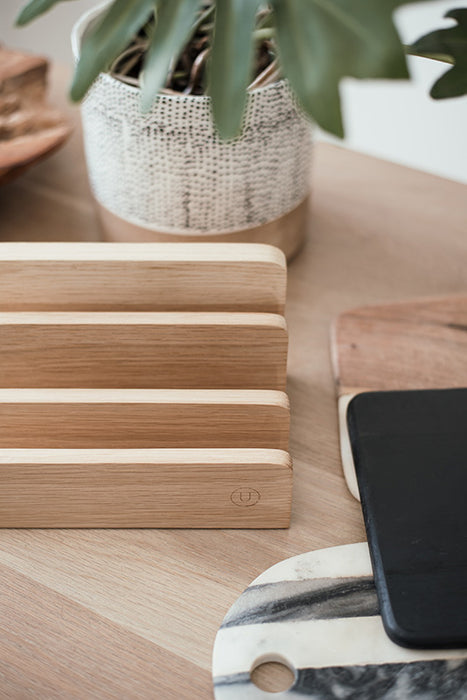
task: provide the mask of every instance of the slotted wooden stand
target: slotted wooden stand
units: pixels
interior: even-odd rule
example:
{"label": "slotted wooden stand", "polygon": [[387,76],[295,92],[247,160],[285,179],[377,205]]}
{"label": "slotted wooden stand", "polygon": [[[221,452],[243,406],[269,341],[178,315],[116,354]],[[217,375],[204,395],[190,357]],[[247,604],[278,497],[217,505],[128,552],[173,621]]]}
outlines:
{"label": "slotted wooden stand", "polygon": [[286,290],[286,260],[280,250],[266,245],[234,244],[2,243],[0,251],[0,527],[287,527],[290,521],[292,470],[288,449],[289,407],[285,389],[288,339],[283,314]]}

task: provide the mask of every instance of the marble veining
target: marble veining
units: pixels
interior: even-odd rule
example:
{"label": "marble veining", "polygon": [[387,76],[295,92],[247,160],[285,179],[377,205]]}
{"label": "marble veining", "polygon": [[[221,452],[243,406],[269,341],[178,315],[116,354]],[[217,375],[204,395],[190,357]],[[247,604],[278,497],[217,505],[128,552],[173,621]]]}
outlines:
{"label": "marble veining", "polygon": [[[467,650],[439,649],[407,649],[394,644],[385,633],[380,617],[367,543],[359,543],[303,554],[276,564],[258,577],[229,610],[217,634],[213,657],[214,697],[218,700],[302,700],[467,700]],[[268,660],[282,661],[295,669],[295,681],[289,690],[273,694],[262,691],[253,684],[250,677],[251,669]]]}
{"label": "marble veining", "polygon": [[222,628],[233,626],[271,622],[299,620],[330,619],[338,617],[350,617],[379,615],[379,607],[373,577],[312,579],[297,581],[286,581],[261,585],[250,586],[231,608],[224,619]]}
{"label": "marble veining", "polygon": [[[422,661],[405,664],[384,664],[360,666],[343,666],[312,669],[314,668],[298,669],[295,684],[287,691],[275,694],[274,697],[281,698],[317,700],[464,700],[467,696],[467,660]],[[218,693],[223,690],[227,691],[225,697],[256,698],[269,697],[251,683],[249,672],[214,679],[216,698],[225,696]],[[237,696],[231,692],[236,689]]]}

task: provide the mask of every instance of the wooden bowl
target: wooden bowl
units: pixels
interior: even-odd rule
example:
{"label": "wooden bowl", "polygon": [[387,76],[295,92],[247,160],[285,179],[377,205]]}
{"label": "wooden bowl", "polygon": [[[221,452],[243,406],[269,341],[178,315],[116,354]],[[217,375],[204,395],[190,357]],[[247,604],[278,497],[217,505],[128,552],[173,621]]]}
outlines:
{"label": "wooden bowl", "polygon": [[48,105],[46,99],[48,61],[42,57],[0,47],[0,185],[17,177],[34,164],[40,161],[55,151],[65,142],[71,131],[71,127],[61,113]]}

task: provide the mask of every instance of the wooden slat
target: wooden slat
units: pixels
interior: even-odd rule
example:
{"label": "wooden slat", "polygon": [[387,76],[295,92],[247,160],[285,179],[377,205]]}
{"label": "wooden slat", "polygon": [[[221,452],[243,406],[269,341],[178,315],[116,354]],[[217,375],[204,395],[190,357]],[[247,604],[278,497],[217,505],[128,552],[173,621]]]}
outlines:
{"label": "wooden slat", "polygon": [[0,448],[254,448],[288,449],[289,421],[289,404],[285,392],[251,390],[191,390],[35,389],[0,389]]}
{"label": "wooden slat", "polygon": [[275,314],[221,313],[100,313],[21,312],[17,313],[0,313],[0,388],[209,388],[285,389],[288,338],[284,317]]}
{"label": "wooden slat", "polygon": [[260,244],[126,243],[0,243],[0,311],[17,311],[231,311],[283,313],[286,293],[286,267],[284,255],[275,247]]}
{"label": "wooden slat", "polygon": [[203,528],[236,527],[274,528],[289,526],[291,504],[292,470],[288,453],[278,450],[0,450],[0,527],[135,527],[199,527]]}

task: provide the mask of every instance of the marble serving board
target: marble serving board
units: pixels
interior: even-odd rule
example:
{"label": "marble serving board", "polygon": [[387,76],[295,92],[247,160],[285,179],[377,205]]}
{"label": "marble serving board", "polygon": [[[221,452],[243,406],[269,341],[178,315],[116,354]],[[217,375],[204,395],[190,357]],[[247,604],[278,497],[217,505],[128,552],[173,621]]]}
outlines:
{"label": "marble serving board", "polygon": [[349,490],[359,500],[359,495],[346,423],[347,406],[354,395],[366,391],[429,389],[467,387],[467,296],[454,296],[358,308],[345,312],[338,317],[332,329],[331,348],[338,398],[339,424],[343,470]]}
{"label": "marble serving board", "polygon": [[[227,613],[216,636],[213,655],[213,673],[215,700],[265,700],[269,698],[297,700],[304,698],[316,700],[462,700],[467,697],[467,650],[418,650],[402,648],[389,640],[382,626],[367,543],[359,543],[309,552],[280,562],[264,572],[244,591]],[[293,671],[295,680],[288,690],[272,694],[259,689],[249,677],[255,668],[268,661],[281,662]]]}

